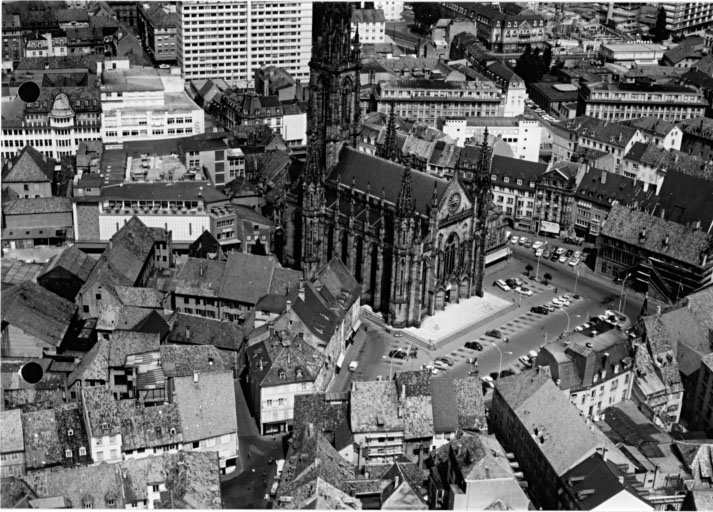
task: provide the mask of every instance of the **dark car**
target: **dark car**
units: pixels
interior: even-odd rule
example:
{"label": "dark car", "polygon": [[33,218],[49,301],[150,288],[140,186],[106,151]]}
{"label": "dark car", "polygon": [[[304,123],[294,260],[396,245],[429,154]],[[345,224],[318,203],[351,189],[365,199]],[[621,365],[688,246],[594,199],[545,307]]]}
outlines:
{"label": "dark car", "polygon": [[499,376],[498,372],[492,372],[488,375],[494,380],[497,380]]}
{"label": "dark car", "polygon": [[568,259],[573,256],[574,252],[574,251],[570,249],[566,251],[565,255]]}
{"label": "dark car", "polygon": [[530,311],[537,314],[546,315],[549,313],[547,309],[541,306],[533,306]]}
{"label": "dark car", "polygon": [[551,261],[556,261],[559,259],[559,255],[557,254],[555,250],[553,250],[551,255],[550,258]]}
{"label": "dark car", "polygon": [[400,350],[396,349],[398,350],[393,350],[388,353],[390,354],[388,354],[390,358],[405,359],[407,355],[404,351]]}
{"label": "dark car", "polygon": [[435,360],[440,361],[441,361],[449,366],[454,366],[454,364],[453,360],[449,358],[444,356],[445,357],[440,357]]}
{"label": "dark car", "polygon": [[524,245],[525,248],[532,248],[532,246],[534,242],[534,240],[528,240]]}
{"label": "dark car", "polygon": [[485,333],[486,334],[484,335],[498,339],[499,339],[502,337],[502,333],[498,330],[490,330]]}
{"label": "dark car", "polygon": [[509,287],[513,289],[517,287],[518,285],[516,281],[514,279],[510,278],[511,279],[506,279],[505,282]]}
{"label": "dark car", "polygon": [[475,341],[465,342],[465,347],[472,350],[482,351],[483,349],[482,345],[479,342]]}

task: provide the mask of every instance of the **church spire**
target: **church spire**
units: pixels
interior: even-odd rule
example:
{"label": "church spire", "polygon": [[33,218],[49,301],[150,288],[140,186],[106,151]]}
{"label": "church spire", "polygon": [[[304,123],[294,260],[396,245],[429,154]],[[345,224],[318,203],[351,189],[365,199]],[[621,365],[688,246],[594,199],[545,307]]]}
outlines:
{"label": "church spire", "polygon": [[410,167],[406,166],[405,165],[402,180],[401,187],[397,201],[396,210],[397,215],[403,217],[407,217],[411,215],[414,209],[414,206],[412,190],[412,176]]}
{"label": "church spire", "polygon": [[396,130],[395,115],[394,102],[391,102],[390,111],[387,124],[384,143],[380,147],[378,156],[389,160],[396,161]]}

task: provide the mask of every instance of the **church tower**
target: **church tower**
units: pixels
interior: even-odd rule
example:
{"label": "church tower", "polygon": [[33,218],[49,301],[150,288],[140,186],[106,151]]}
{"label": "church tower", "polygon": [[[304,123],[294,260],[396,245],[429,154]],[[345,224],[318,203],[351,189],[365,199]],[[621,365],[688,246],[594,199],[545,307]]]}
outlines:
{"label": "church tower", "polygon": [[308,131],[318,131],[319,141],[324,144],[325,174],[329,174],[336,164],[342,145],[347,144],[357,149],[360,129],[360,80],[361,60],[358,29],[352,42],[351,35],[351,7],[350,3],[333,2],[326,4],[321,33],[314,44],[310,66],[311,71],[309,88],[310,114],[308,121]]}
{"label": "church tower", "polygon": [[305,168],[302,178],[301,219],[301,255],[301,265],[306,277],[311,278],[326,261],[326,241],[325,229],[326,199],[324,185],[325,178],[337,164],[340,151],[344,144],[357,148],[360,129],[360,76],[361,62],[358,30],[352,42],[351,35],[351,6],[347,3],[327,3],[325,9],[321,34],[314,44],[310,63],[309,106],[307,133],[308,144]]}
{"label": "church tower", "polygon": [[486,127],[484,134],[480,156],[474,176],[472,185],[471,194],[476,200],[477,206],[476,223],[479,229],[479,237],[476,243],[476,257],[474,258],[473,281],[475,293],[478,297],[483,297],[483,286],[486,250],[487,241],[489,236],[488,230],[489,226],[488,221],[491,196],[491,179],[492,149],[488,144],[488,131]]}

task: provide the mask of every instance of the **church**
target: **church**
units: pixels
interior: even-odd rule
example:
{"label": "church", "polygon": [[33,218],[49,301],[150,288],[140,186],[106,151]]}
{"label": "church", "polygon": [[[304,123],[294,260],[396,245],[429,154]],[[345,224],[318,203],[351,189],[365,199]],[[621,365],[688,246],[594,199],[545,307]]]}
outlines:
{"label": "church", "polygon": [[501,214],[491,202],[490,171],[492,152],[486,137],[477,160],[469,170],[475,178],[465,184],[457,173],[450,181],[400,165],[392,119],[383,144],[376,156],[357,151],[360,134],[360,76],[361,62],[358,30],[351,40],[349,3],[327,3],[320,36],[314,44],[310,68],[307,158],[301,173],[288,189],[281,210],[284,226],[283,260],[286,265],[302,269],[307,279],[311,279],[321,267],[336,256],[344,263],[362,287],[361,302],[384,316],[387,323],[397,328],[420,325],[422,319],[464,298],[483,295],[485,258],[488,249],[502,246],[506,236]]}

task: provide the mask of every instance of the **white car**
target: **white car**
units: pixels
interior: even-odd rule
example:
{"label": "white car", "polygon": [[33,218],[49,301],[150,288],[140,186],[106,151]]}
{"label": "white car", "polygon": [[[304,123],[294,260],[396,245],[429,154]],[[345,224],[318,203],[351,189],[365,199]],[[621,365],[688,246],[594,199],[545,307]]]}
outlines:
{"label": "white car", "polygon": [[489,376],[483,376],[482,378],[481,376],[481,381],[485,384],[491,388],[494,388],[494,383],[493,379]]}
{"label": "white car", "polygon": [[533,293],[530,289],[519,286],[513,291],[522,295],[528,296],[528,297],[533,295]]}
{"label": "white car", "polygon": [[579,258],[581,256],[581,252],[579,251],[575,251],[573,255],[574,257]]}
{"label": "white car", "polygon": [[349,366],[349,371],[353,372],[357,370],[359,363],[358,361],[352,361]]}
{"label": "white car", "polygon": [[528,356],[534,361],[536,358],[538,353],[536,351],[532,350],[528,352]]}
{"label": "white car", "polygon": [[551,301],[555,306],[559,307],[563,306],[563,301],[559,298],[556,297],[551,300]]}
{"label": "white car", "polygon": [[571,303],[568,297],[566,296],[561,296],[557,299],[565,306],[569,306]]}
{"label": "white car", "polygon": [[543,248],[539,248],[535,250],[535,257],[541,257],[544,251],[544,249]]}
{"label": "white car", "polygon": [[532,367],[532,363],[530,359],[526,356],[520,356],[518,359],[522,364],[529,368]]}
{"label": "white car", "polygon": [[536,250],[540,248],[545,244],[543,243],[545,242],[537,240],[539,241],[535,241],[532,246],[533,249]]}
{"label": "white car", "polygon": [[523,236],[519,238],[519,245],[524,245],[528,240],[528,238]]}
{"label": "white car", "polygon": [[519,237],[517,236],[512,236],[511,239],[511,244],[518,244],[519,240]]}
{"label": "white car", "polygon": [[560,256],[558,260],[561,263],[565,263],[567,260],[567,258],[564,254]]}
{"label": "white car", "polygon": [[580,263],[580,259],[578,257],[574,257],[569,260],[568,265],[573,267],[579,264]]}
{"label": "white car", "polygon": [[510,288],[502,279],[499,279],[495,281],[495,285],[504,291],[508,291],[512,290]]}
{"label": "white car", "polygon": [[557,255],[562,255],[566,253],[566,249],[563,247],[561,247],[557,249],[556,252]]}
{"label": "white car", "polygon": [[448,370],[449,366],[445,363],[439,360],[437,360],[433,362],[433,366],[437,369],[442,370]]}

